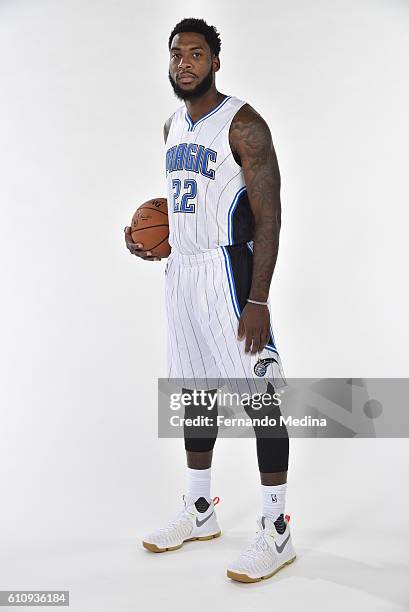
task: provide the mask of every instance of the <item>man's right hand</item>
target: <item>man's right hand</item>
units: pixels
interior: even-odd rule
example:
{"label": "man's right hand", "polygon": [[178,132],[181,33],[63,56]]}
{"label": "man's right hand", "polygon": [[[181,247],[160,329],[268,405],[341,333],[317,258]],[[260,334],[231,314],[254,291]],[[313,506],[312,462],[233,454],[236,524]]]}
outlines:
{"label": "man's right hand", "polygon": [[126,245],[131,254],[135,255],[145,260],[152,261],[160,261],[161,258],[153,256],[151,251],[147,251],[143,250],[143,243],[135,243],[132,239],[131,232],[131,228],[127,225],[124,230],[125,238]]}

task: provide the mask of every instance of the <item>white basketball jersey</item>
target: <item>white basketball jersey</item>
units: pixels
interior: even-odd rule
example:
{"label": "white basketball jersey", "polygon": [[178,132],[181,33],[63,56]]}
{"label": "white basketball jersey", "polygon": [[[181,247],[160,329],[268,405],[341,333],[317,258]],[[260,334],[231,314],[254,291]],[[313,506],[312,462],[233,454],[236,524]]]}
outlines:
{"label": "white basketball jersey", "polygon": [[252,241],[254,232],[254,218],[250,207],[242,168],[234,159],[229,142],[229,130],[232,119],[245,102],[233,96],[227,96],[214,109],[194,123],[187,111],[185,104],[174,113],[165,147],[169,227],[170,229],[169,242],[173,251],[185,254],[195,254],[219,247]]}

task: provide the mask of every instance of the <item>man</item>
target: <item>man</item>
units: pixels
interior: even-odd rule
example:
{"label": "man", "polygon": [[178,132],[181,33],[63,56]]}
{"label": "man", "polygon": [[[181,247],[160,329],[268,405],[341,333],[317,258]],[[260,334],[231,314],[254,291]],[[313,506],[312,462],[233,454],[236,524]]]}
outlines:
{"label": "man", "polygon": [[[185,103],[166,121],[164,128],[171,254],[166,265],[166,299],[168,323],[168,353],[169,377],[188,382],[222,378],[233,389],[240,379],[251,391],[258,390],[260,381],[267,385],[266,373],[276,387],[285,384],[280,361],[270,323],[269,289],[278,251],[281,216],[279,169],[269,129],[262,117],[244,101],[222,94],[216,89],[215,74],[220,68],[220,38],[216,29],[200,19],[183,19],[173,30],[169,39],[169,79],[175,95]],[[261,480],[262,506],[257,535],[227,570],[228,577],[243,582],[253,582],[269,577],[295,559],[288,523],[289,517],[284,517],[289,445],[285,426],[275,438],[264,427],[254,427],[257,440],[257,454]],[[218,427],[212,427],[206,437],[191,437],[185,427],[185,446],[187,458],[187,489],[183,497],[184,507],[176,518],[144,539],[143,546],[150,551],[161,552],[177,549],[187,540],[205,540],[220,536],[220,531],[210,490],[211,461]],[[146,260],[159,260],[140,243],[132,243],[129,228],[125,228],[125,240],[130,252]],[[269,382],[267,388],[275,392]]]}

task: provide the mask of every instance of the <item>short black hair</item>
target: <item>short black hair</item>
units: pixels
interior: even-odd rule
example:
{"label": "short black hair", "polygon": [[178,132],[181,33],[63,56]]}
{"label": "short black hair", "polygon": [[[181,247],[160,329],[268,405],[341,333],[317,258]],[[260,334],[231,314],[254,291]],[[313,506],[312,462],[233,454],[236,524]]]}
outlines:
{"label": "short black hair", "polygon": [[201,34],[204,36],[209,46],[212,53],[213,54],[218,57],[220,53],[221,43],[220,34],[214,26],[209,26],[203,19],[189,18],[185,18],[174,27],[170,35],[168,43],[169,50],[170,50],[173,37],[178,34],[184,32],[193,32]]}

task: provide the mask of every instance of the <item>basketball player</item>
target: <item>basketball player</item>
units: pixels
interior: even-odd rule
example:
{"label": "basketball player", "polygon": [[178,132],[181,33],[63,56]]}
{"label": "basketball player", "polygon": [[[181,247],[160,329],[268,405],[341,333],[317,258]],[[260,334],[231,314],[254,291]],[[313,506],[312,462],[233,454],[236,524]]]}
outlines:
{"label": "basketball player", "polygon": [[[168,210],[171,252],[166,267],[166,300],[168,324],[168,352],[169,378],[185,381],[221,378],[233,387],[239,378],[256,391],[260,380],[270,389],[285,384],[280,361],[270,322],[269,289],[278,251],[281,216],[280,191],[280,174],[269,128],[261,116],[247,103],[231,95],[224,95],[216,89],[215,74],[220,68],[220,38],[216,29],[200,19],[184,19],[174,27],[169,39],[169,79],[175,95],[185,103],[166,121],[164,128]],[[274,438],[261,427],[255,427],[257,455],[260,473],[262,505],[257,534],[227,570],[228,577],[243,582],[254,582],[271,576],[295,559],[285,507],[289,446],[287,429]],[[164,527],[148,535],[142,545],[150,551],[161,552],[177,549],[187,540],[206,540],[219,536],[220,531],[210,490],[212,454],[217,432],[215,426],[206,437],[191,437],[185,427],[185,446],[187,458],[187,484],[181,512]],[[131,253],[148,261],[159,260],[140,243],[133,243],[128,226],[125,230],[126,244]]]}

